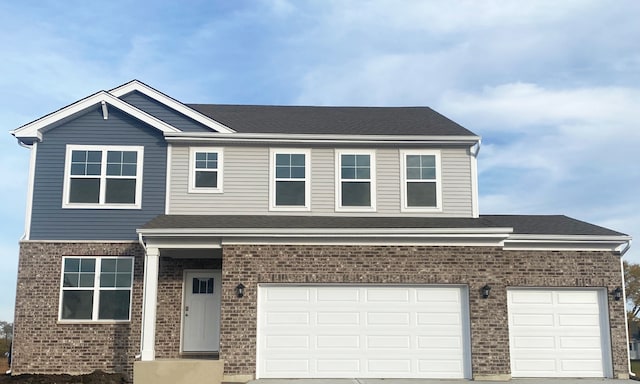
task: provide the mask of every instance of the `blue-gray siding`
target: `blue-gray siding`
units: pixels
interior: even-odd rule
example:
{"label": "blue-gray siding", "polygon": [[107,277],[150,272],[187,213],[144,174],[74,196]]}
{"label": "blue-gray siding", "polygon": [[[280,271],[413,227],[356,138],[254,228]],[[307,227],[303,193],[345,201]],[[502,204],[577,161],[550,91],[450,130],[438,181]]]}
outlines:
{"label": "blue-gray siding", "polygon": [[[104,120],[99,107],[95,107],[80,116],[45,133],[43,141],[38,144],[36,163],[30,239],[35,240],[129,240],[137,238],[135,230],[150,219],[164,212],[165,194],[166,145],[161,132],[112,107],[109,110],[109,120]],[[133,145],[144,146],[142,209],[62,209],[65,155],[66,144],[93,145]]]}
{"label": "blue-gray siding", "polygon": [[198,122],[151,98],[136,91],[135,91],[121,97],[121,99],[133,105],[151,115],[185,132],[211,132],[211,129]]}

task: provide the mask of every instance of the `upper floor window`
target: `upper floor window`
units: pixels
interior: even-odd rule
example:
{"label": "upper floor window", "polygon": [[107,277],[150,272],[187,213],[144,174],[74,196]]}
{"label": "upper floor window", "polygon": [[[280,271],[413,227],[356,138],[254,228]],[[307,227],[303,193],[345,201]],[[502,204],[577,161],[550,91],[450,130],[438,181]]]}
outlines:
{"label": "upper floor window", "polygon": [[82,321],[126,321],[130,320],[130,314],[133,274],[133,257],[64,257],[62,275],[59,316],[59,320]]}
{"label": "upper floor window", "polygon": [[272,210],[310,210],[310,183],[309,179],[310,171],[309,163],[310,155],[310,150],[298,149],[272,149],[270,154],[271,160],[270,208]]}
{"label": "upper floor window", "polygon": [[139,146],[97,146],[67,145],[65,167],[65,177],[63,191],[63,208],[106,208],[139,209],[141,205],[142,183],[143,147]]}
{"label": "upper floor window", "polygon": [[336,210],[351,211],[375,211],[375,206],[376,187],[375,180],[375,156],[374,152],[368,151],[343,151],[341,150],[336,152],[336,173],[337,177],[336,186]]}
{"label": "upper floor window", "polygon": [[441,200],[440,151],[401,151],[401,157],[402,179],[402,207],[404,211],[439,211],[442,207]]}
{"label": "upper floor window", "polygon": [[189,193],[223,193],[223,153],[222,148],[197,148],[191,147],[190,153]]}

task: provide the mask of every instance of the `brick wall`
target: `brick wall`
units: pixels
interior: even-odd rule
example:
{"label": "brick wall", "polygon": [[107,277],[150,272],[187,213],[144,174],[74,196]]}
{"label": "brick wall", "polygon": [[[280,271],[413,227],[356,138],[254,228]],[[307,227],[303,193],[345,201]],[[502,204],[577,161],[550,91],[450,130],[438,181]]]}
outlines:
{"label": "brick wall", "polygon": [[[225,359],[225,373],[231,375],[255,374],[256,342],[257,283],[347,283],[378,284],[386,283],[405,284],[468,284],[471,327],[472,369],[474,376],[510,374],[510,363],[506,287],[605,287],[609,292],[622,284],[619,257],[607,252],[506,251],[491,247],[331,246],[225,245],[223,252],[223,288],[221,330],[221,358]],[[609,307],[614,375],[624,375],[628,372],[627,361],[624,302],[609,300]],[[245,297],[238,299],[233,289],[240,281],[247,287]],[[488,283],[493,287],[489,299],[481,299],[480,288]]]}
{"label": "brick wall", "polygon": [[[98,369],[109,372],[122,372],[132,376],[132,363],[140,348],[140,310],[142,303],[142,274],[144,258],[144,250],[136,243],[59,243],[23,242],[20,246],[16,300],[12,370],[12,374],[35,373],[64,373],[75,374],[88,373]],[[131,322],[127,323],[113,324],[58,324],[62,256],[135,256]]]}
{"label": "brick wall", "polygon": [[[508,251],[487,247],[424,247],[225,245],[223,252],[223,284],[221,320],[221,358],[226,360],[225,373],[229,375],[255,375],[257,298],[257,283],[467,284],[469,288],[472,352],[473,376],[510,374],[506,287],[606,287],[609,292],[621,285],[619,257],[607,252],[570,252]],[[134,356],[139,353],[142,298],[143,249],[136,243],[62,243],[22,242],[20,252],[16,303],[13,373],[87,373],[97,369],[131,375]],[[103,256],[124,255],[136,257],[131,322],[123,324],[61,324],[57,322],[62,256]],[[157,358],[179,358],[183,269],[220,269],[220,259],[174,259],[162,257],[160,261],[156,339]],[[614,374],[627,374],[627,350],[623,302],[610,300],[609,306]],[[245,298],[238,299],[233,290],[240,281],[247,287]],[[482,300],[479,289],[487,283],[492,286],[491,297]]]}

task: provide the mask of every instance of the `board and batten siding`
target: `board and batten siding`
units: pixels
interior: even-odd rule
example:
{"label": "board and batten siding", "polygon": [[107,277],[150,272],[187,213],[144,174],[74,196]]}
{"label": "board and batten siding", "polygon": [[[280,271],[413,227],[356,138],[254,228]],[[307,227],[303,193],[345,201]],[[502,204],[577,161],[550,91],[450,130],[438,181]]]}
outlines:
{"label": "board and batten siding", "polygon": [[377,212],[335,212],[335,148],[315,147],[311,149],[311,212],[279,211],[269,211],[269,147],[236,145],[224,147],[223,182],[223,193],[188,193],[189,171],[189,145],[172,144],[169,214],[255,214],[298,215],[321,214],[327,215],[362,216],[379,215],[472,217],[472,188],[470,155],[467,148],[446,148],[441,150],[443,205],[443,212],[427,213],[415,213],[401,212],[400,187],[400,148],[375,148],[377,169]]}
{"label": "board and batten siding", "polygon": [[[37,145],[34,190],[33,195],[30,240],[132,240],[137,239],[136,229],[157,215],[164,213],[166,169],[166,144],[160,132],[153,128],[112,107],[109,108],[109,118],[105,121],[98,105],[71,120],[46,132],[42,142]],[[84,145],[121,145],[144,146],[142,204],[141,209],[90,209],[62,208],[65,158],[67,144]]]}
{"label": "board and batten siding", "polygon": [[139,92],[135,91],[121,97],[122,100],[167,123],[185,132],[211,132],[211,129],[198,122],[155,100]]}

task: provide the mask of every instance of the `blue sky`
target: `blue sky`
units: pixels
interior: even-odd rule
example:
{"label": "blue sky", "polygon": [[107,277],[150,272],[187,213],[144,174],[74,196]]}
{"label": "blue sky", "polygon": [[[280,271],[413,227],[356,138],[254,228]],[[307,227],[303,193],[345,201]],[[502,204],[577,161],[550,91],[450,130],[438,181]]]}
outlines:
{"label": "blue sky", "polygon": [[[481,213],[564,214],[640,237],[640,22],[640,2],[632,0],[500,1],[445,0],[367,1],[329,0],[307,1],[117,1],[0,1],[0,126],[6,133],[0,136],[0,276],[0,320],[12,320],[18,257],[18,241],[23,232],[29,150],[19,147],[8,131],[97,91],[109,89],[136,78],[184,102],[246,104],[402,106],[428,105],[483,137],[479,163]],[[640,263],[640,248],[632,247],[624,259]]]}

